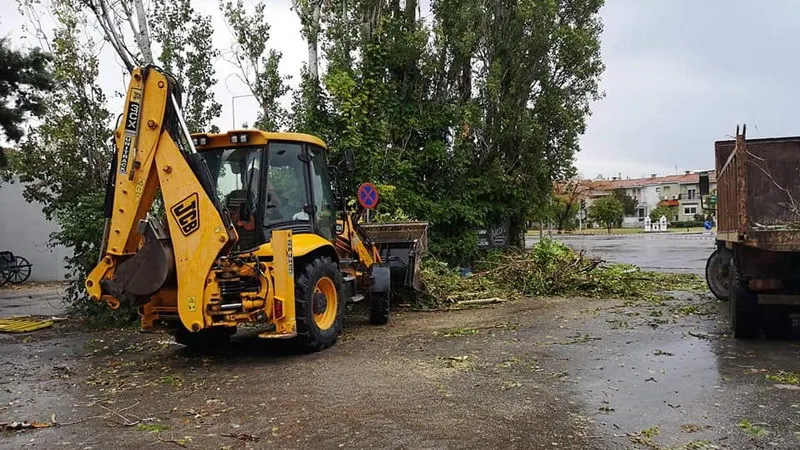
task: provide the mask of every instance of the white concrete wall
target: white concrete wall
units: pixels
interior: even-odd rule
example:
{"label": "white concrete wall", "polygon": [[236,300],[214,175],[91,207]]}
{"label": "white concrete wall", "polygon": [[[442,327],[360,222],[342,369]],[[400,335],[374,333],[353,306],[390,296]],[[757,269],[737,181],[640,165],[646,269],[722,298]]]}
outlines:
{"label": "white concrete wall", "polygon": [[6,183],[0,184],[0,251],[9,250],[29,260],[33,266],[30,281],[46,281],[63,280],[66,274],[64,266],[64,258],[71,254],[69,249],[62,247],[48,248],[49,235],[58,229],[56,224],[47,221],[42,211],[41,205],[27,202],[22,195],[23,186],[17,182],[12,184]]}
{"label": "white concrete wall", "polygon": [[651,211],[657,207],[660,200],[661,193],[656,190],[661,187],[656,185],[650,185],[642,188],[642,195],[643,199],[639,206],[645,206],[646,208],[645,215],[649,215],[650,211]]}

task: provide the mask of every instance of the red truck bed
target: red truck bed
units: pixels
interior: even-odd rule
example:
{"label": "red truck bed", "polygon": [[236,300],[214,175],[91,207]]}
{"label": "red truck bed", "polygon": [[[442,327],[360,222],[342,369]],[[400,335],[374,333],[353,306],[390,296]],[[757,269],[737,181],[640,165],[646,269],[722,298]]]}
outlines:
{"label": "red truck bed", "polygon": [[718,201],[718,226],[717,239],[771,251],[800,251],[800,137],[791,137],[745,140],[742,133],[737,140],[717,141],[715,145]]}

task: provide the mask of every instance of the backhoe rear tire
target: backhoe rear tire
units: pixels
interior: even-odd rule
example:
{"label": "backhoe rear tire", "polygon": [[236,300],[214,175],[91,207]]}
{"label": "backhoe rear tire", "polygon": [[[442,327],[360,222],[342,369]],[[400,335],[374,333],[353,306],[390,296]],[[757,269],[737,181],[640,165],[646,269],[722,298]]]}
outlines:
{"label": "backhoe rear tire", "polygon": [[302,268],[296,281],[295,292],[297,331],[297,342],[302,350],[309,351],[317,351],[330,347],[336,342],[341,331],[345,307],[344,282],[337,264],[328,257],[317,257]]}

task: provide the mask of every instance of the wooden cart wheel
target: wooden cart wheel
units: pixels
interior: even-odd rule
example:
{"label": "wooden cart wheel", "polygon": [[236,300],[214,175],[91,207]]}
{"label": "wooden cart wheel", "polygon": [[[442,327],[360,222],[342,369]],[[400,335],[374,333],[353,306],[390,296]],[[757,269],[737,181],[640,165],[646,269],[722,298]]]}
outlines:
{"label": "wooden cart wheel", "polygon": [[29,279],[31,272],[31,265],[28,260],[20,256],[16,256],[15,261],[8,266],[7,277],[10,282],[14,284],[21,284]]}

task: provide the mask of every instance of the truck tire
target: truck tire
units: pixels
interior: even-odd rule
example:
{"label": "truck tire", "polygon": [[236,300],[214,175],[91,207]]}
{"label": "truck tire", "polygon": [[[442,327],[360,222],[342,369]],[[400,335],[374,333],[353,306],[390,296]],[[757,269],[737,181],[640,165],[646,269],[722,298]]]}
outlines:
{"label": "truck tire", "polygon": [[768,339],[786,339],[792,336],[792,322],[790,314],[790,307],[782,305],[761,305],[762,314],[761,319],[761,325],[764,335]]}
{"label": "truck tire", "polygon": [[317,257],[303,267],[296,282],[295,295],[297,330],[297,342],[302,350],[311,351],[318,351],[329,347],[336,342],[341,331],[345,306],[344,281],[337,265],[329,257]]}
{"label": "truck tire", "polygon": [[729,287],[730,297],[730,315],[731,331],[734,337],[748,339],[756,337],[758,333],[760,318],[756,295],[749,288],[741,276],[735,262],[735,258],[731,258],[729,269],[730,279]]}
{"label": "truck tire", "polygon": [[370,292],[370,314],[369,319],[371,324],[376,325],[383,325],[388,324],[390,312],[391,292]]}
{"label": "truck tire", "polygon": [[727,301],[730,295],[729,288],[730,276],[729,276],[731,256],[731,252],[726,249],[725,250],[717,249],[708,258],[705,268],[705,277],[709,288],[713,295],[720,300]]}

